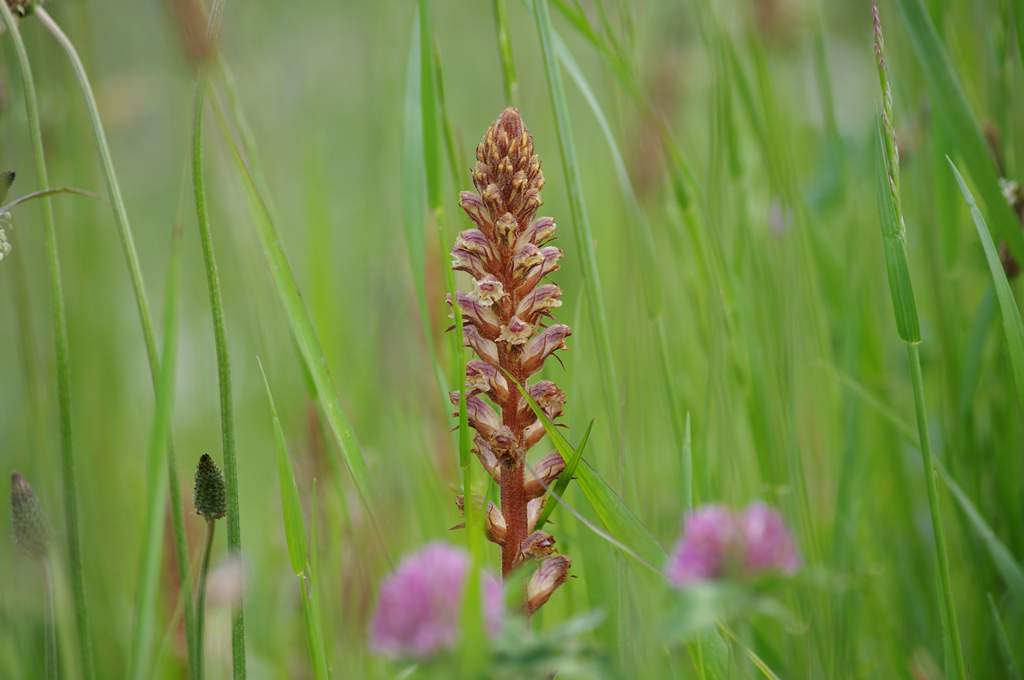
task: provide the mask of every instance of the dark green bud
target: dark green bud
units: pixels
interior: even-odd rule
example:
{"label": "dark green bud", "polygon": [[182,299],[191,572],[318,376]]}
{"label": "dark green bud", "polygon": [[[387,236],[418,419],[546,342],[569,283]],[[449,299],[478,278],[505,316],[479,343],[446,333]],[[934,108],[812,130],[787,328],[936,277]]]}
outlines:
{"label": "dark green bud", "polygon": [[0,171],[0,204],[5,200],[10,189],[15,179],[16,175],[15,171],[12,170]]}
{"label": "dark green bud", "polygon": [[16,544],[26,555],[34,559],[43,559],[46,555],[49,538],[49,529],[37,498],[29,483],[18,472],[11,475],[11,513],[13,532]]}
{"label": "dark green bud", "polygon": [[210,521],[224,517],[226,513],[226,497],[224,476],[209,454],[203,454],[200,459],[196,470],[193,502],[197,513]]}

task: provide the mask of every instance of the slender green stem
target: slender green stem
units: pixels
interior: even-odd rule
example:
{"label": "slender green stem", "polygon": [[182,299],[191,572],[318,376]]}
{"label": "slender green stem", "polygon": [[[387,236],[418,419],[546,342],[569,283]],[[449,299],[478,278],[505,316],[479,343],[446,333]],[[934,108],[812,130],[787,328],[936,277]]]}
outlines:
{"label": "slender green stem", "polygon": [[54,586],[52,570],[51,557],[45,557],[42,563],[45,589],[46,612],[45,631],[45,643],[46,653],[45,658],[46,678],[56,679],[60,677],[59,659],[57,645],[57,623]]}
{"label": "slender green stem", "polygon": [[307,640],[312,662],[314,678],[318,680],[327,680],[331,677],[322,638],[322,630],[314,597],[311,578],[308,573],[309,568],[307,563],[306,571],[298,575],[302,601],[303,616],[307,632]]}
{"label": "slender green stem", "polygon": [[[154,391],[158,391],[161,376],[159,356],[153,330],[152,318],[145,290],[141,267],[125,205],[121,193],[101,117],[87,73],[73,43],[44,9],[37,7],[33,13],[65,51],[84,97],[97,145],[109,198],[112,206],[122,248],[128,267],[143,335]],[[190,666],[194,665],[194,617],[191,600],[186,594],[190,592],[187,552],[180,492],[178,485],[173,445],[168,428],[167,455],[168,475],[179,589],[184,601],[184,617]]]}
{"label": "slender green stem", "polygon": [[506,103],[511,106],[516,106],[518,102],[518,85],[508,28],[507,6],[505,0],[493,0],[493,8],[499,55],[502,71],[503,92]]}
{"label": "slender green stem", "polygon": [[[132,645],[130,661],[129,676],[135,680],[147,678],[152,666],[151,653],[163,551],[166,502],[168,492],[174,493],[177,489],[177,478],[172,460],[169,434],[172,420],[177,350],[177,295],[180,272],[181,228],[177,223],[173,232],[170,263],[167,278],[164,314],[164,342],[160,376],[157,383],[155,412],[150,437],[148,454],[144,534]],[[190,671],[195,674],[194,630],[186,627]],[[178,581],[184,603],[191,604],[191,593],[187,582]],[[188,573],[188,562],[178,567],[179,576]],[[180,506],[180,496],[176,501]],[[191,613],[190,605],[186,611]]]}
{"label": "slender green stem", "polygon": [[[48,196],[41,199],[48,261],[48,268],[53,306],[53,320],[55,337],[62,479],[70,577],[73,592],[82,676],[87,680],[94,676],[93,658],[78,525],[77,494],[72,443],[70,355],[65,304],[63,294],[59,252],[52,204]],[[27,52],[14,17],[6,3],[0,3],[0,10],[15,47],[23,82],[27,118],[33,147],[37,179],[42,188],[48,187],[49,183],[35,87]]]}
{"label": "slender green stem", "polygon": [[289,558],[293,570],[298,578],[302,599],[303,616],[307,635],[307,644],[314,676],[318,680],[328,680],[330,672],[315,586],[316,542],[316,491],[314,482],[310,537],[308,543],[306,539],[306,528],[299,494],[285,436],[270,386],[261,361],[257,357],[257,362],[266,390],[276,442],[279,485],[282,511]]}
{"label": "slender green stem", "polygon": [[624,475],[624,464],[621,416],[621,403],[611,347],[607,318],[588,213],[584,200],[566,98],[559,63],[556,56],[547,0],[534,0],[533,9],[543,53],[549,93],[554,111],[560,151],[577,246],[580,253],[587,298],[591,305],[593,330],[602,372],[604,390],[612,429],[613,441],[618,460],[620,484]]}
{"label": "slender green stem", "polygon": [[[225,328],[221,287],[207,205],[203,168],[204,160],[202,127],[205,99],[206,77],[200,73],[196,86],[194,101],[192,172],[194,197],[210,302],[218,371],[222,441],[227,502],[227,537],[229,553],[237,554],[241,552],[241,533],[231,378],[230,362]],[[240,601],[235,607],[232,626],[232,647],[233,673],[235,678],[245,677],[245,634],[243,605]]]}
{"label": "slender green stem", "polygon": [[286,255],[267,199],[259,187],[256,179],[230,126],[224,104],[216,98],[212,98],[213,109],[246,191],[262,249],[303,361],[313,381],[319,399],[343,460],[351,476],[363,507],[384,552],[386,559],[390,560],[371,501],[369,474],[358,440],[336,394],[334,380],[327,364],[322,347],[302,298],[297,282]]}
{"label": "slender green stem", "polygon": [[937,473],[932,453],[927,421],[923,378],[921,367],[919,347],[917,343],[907,343],[907,350],[911,371],[920,449],[922,453],[930,515],[933,528],[942,607],[942,624],[950,641],[948,652],[952,655],[956,677],[962,679],[967,678],[952,590],[947,545],[940,511],[936,477]]}
{"label": "slender green stem", "polygon": [[34,14],[66,52],[86,102],[88,112],[95,137],[110,201],[112,206],[127,264],[145,339],[147,355],[155,378],[158,373],[159,357],[141,268],[129,220],[116,175],[111,154],[100,114],[87,73],[73,43],[44,8],[37,7]]}
{"label": "slender green stem", "polygon": [[14,303],[16,324],[21,357],[18,363],[22,368],[25,387],[25,398],[29,407],[29,419],[32,435],[32,444],[37,451],[46,451],[46,428],[39,367],[37,360],[37,345],[36,336],[31,325],[31,302],[27,269],[23,257],[12,257],[10,263],[13,270],[13,278],[12,295]]}
{"label": "slender green stem", "polygon": [[202,564],[199,578],[196,611],[196,625],[195,629],[196,639],[196,667],[194,676],[196,680],[202,680],[204,673],[203,657],[204,641],[205,601],[209,568],[213,542],[215,534],[216,520],[212,518],[206,518],[207,531]]}

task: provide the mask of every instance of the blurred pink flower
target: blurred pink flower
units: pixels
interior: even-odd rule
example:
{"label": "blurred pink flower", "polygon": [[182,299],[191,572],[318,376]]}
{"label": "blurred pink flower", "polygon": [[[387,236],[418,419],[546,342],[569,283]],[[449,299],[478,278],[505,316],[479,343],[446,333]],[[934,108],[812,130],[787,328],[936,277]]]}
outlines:
{"label": "blurred pink flower", "polygon": [[720,577],[725,567],[727,553],[735,541],[737,533],[736,521],[731,511],[723,506],[709,505],[689,513],[685,519],[683,534],[670,559],[667,571],[667,576],[671,583],[678,587],[685,587],[697,582]]}
{"label": "blurred pink flower", "polygon": [[754,574],[769,571],[777,571],[789,574],[795,573],[801,567],[801,559],[793,538],[780,514],[775,510],[763,503],[756,502],[749,505],[739,520],[744,559],[744,567],[748,573]]}
{"label": "blurred pink flower", "polygon": [[666,571],[667,578],[675,587],[684,588],[697,583],[733,575],[755,576],[770,572],[795,573],[801,567],[801,559],[794,540],[780,514],[764,503],[754,502],[741,513],[735,513],[723,506],[709,505],[691,512],[685,519],[683,533],[669,561]]}
{"label": "blurred pink flower", "polygon": [[[471,559],[466,552],[445,543],[431,543],[414,554],[406,556],[396,569],[381,585],[376,613],[371,625],[371,644],[374,651],[388,656],[422,658],[453,647],[458,639],[462,594]],[[501,585],[491,573],[484,573],[481,577],[487,630],[492,637],[500,631],[504,610]]]}

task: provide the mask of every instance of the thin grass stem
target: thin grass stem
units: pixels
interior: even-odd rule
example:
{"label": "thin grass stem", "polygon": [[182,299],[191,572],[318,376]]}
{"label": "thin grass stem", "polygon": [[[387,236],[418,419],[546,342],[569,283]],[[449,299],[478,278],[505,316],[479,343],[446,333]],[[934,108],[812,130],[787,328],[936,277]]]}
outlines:
{"label": "thin grass stem", "polygon": [[[217,363],[222,445],[227,503],[227,540],[229,552],[236,555],[241,553],[241,530],[230,359],[225,328],[221,285],[207,204],[204,171],[203,124],[207,75],[202,66],[195,85],[193,123],[192,170],[193,191],[209,297]],[[234,679],[244,678],[246,674],[244,613],[242,602],[237,602],[232,617],[232,662]],[[217,0],[211,10],[209,32],[211,36],[216,34],[223,11],[224,0]],[[201,656],[202,639],[200,634],[197,653]],[[197,624],[197,632],[201,634],[201,626]]]}
{"label": "thin grass stem", "polygon": [[621,484],[624,477],[624,460],[621,417],[621,403],[611,346],[608,323],[589,218],[584,199],[566,97],[559,64],[556,55],[547,0],[534,0],[533,11],[542,48],[549,92],[555,114],[557,135],[577,247],[580,253],[585,284],[584,291],[593,312],[591,316],[606,400]]}
{"label": "thin grass stem", "polygon": [[[94,676],[94,664],[78,522],[78,495],[74,464],[72,425],[72,407],[69,341],[58,244],[52,203],[47,195],[41,199],[48,264],[49,281],[53,306],[52,317],[55,340],[62,482],[69,568],[72,587],[82,676],[88,680]],[[43,189],[50,187],[39,116],[38,102],[29,58],[16,21],[7,3],[0,2],[0,11],[15,48],[24,89],[26,111],[33,151],[37,180]]]}
{"label": "thin grass stem", "polygon": [[[155,412],[150,435],[147,471],[145,525],[140,571],[142,580],[138,589],[129,672],[129,677],[138,680],[148,677],[152,664],[151,656],[164,537],[163,531],[167,494],[176,490],[175,480],[170,479],[174,469],[170,459],[169,434],[172,420],[177,350],[177,286],[180,270],[180,225],[175,224],[171,260],[167,278],[167,290],[164,314],[165,334],[160,376],[158,381]],[[192,629],[186,628],[188,648],[192,650],[194,639]],[[185,601],[191,601],[190,589],[179,593]],[[195,674],[194,657],[189,656],[190,671]],[[187,562],[179,566],[179,573],[187,574]]]}
{"label": "thin grass stem", "polygon": [[43,570],[44,590],[46,618],[45,623],[45,669],[46,677],[55,680],[60,677],[59,657],[57,644],[58,626],[56,615],[55,596],[51,559],[48,555],[42,562]]}
{"label": "thin grass stem", "polygon": [[[97,103],[84,65],[72,41],[42,7],[36,7],[34,14],[66,53],[84,98],[95,138],[110,202],[112,206],[124,255],[128,268],[143,335],[154,391],[158,393],[161,380],[161,366],[141,267],[132,232]],[[184,601],[184,617],[190,667],[194,668],[194,616],[190,597],[187,550],[181,501],[177,478],[174,449],[168,426],[166,456],[179,589]],[[154,531],[163,532],[162,525]]]}
{"label": "thin grass stem", "polygon": [[196,610],[196,625],[195,629],[196,639],[196,672],[194,677],[198,680],[202,680],[204,673],[204,639],[205,605],[208,575],[216,524],[215,518],[206,518],[206,537],[203,554],[202,564],[199,577]]}
{"label": "thin grass stem", "polygon": [[518,84],[508,28],[508,22],[507,5],[505,0],[492,0],[498,49],[502,73],[503,94],[507,105],[512,106],[518,106]]}
{"label": "thin grass stem", "polygon": [[935,548],[942,602],[943,623],[949,638],[949,652],[952,657],[954,666],[951,670],[957,678],[967,678],[951,582],[947,544],[941,515],[936,478],[937,472],[933,456],[928,428],[923,379],[920,359],[919,344],[907,343],[907,352],[911,370],[919,444],[923,458],[928,501],[935,542]]}
{"label": "thin grass stem", "polygon": [[357,438],[336,394],[333,378],[311,319],[302,299],[296,279],[284,251],[268,199],[261,190],[230,125],[225,105],[215,96],[212,100],[217,119],[247,194],[262,249],[300,354],[314,384],[316,392],[344,462],[354,483],[357,493],[386,557],[391,562],[373,509],[370,484],[366,462]]}

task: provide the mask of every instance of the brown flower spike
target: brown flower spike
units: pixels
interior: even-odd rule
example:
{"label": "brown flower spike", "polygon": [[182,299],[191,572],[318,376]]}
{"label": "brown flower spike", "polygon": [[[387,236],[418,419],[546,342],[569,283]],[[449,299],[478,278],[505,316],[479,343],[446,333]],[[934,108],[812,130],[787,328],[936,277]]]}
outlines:
{"label": "brown flower spike", "polygon": [[[468,273],[474,280],[474,291],[456,294],[463,318],[465,343],[480,357],[466,365],[468,423],[475,429],[474,452],[501,489],[501,512],[487,512],[487,536],[502,547],[502,572],[506,576],[524,561],[542,558],[550,588],[542,598],[537,592],[532,599],[539,606],[565,579],[570,563],[564,556],[552,557],[554,539],[545,533],[542,541],[533,532],[548,487],[565,467],[557,452],[527,467],[527,451],[545,435],[543,426],[507,376],[524,386],[551,419],[560,416],[566,397],[559,387],[549,380],[529,381],[551,354],[565,347],[564,340],[572,333],[567,325],[550,322],[552,310],[561,305],[561,290],[554,283],[542,283],[543,278],[558,270],[562,251],[550,244],[557,226],[552,218],[534,216],[540,206],[544,179],[531,136],[515,108],[507,108],[489,128],[477,148],[472,177],[477,192],[461,192],[460,204],[476,227],[461,232],[452,251],[454,269]],[[453,403],[458,403],[458,394],[452,394]]]}

